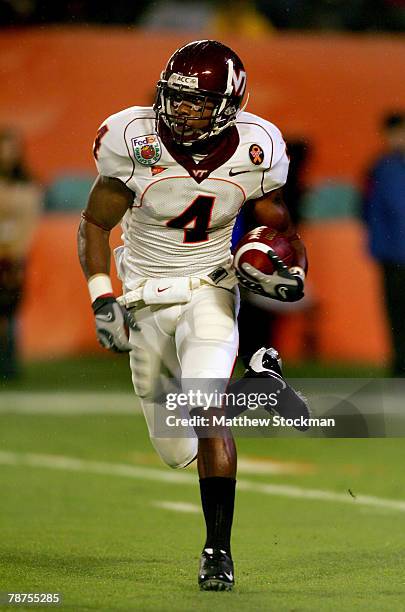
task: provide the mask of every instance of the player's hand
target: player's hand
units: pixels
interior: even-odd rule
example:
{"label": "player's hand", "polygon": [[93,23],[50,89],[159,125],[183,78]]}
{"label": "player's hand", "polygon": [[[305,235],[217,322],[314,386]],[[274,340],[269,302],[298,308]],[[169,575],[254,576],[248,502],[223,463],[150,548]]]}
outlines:
{"label": "player's hand", "polygon": [[93,302],[92,306],[95,317],[97,339],[104,348],[117,352],[129,352],[132,348],[129,342],[128,329],[138,330],[139,329],[132,315],[124,308],[119,305],[113,296],[107,296],[105,297],[99,297]]}
{"label": "player's hand", "polygon": [[238,271],[236,273],[240,284],[252,292],[275,299],[286,302],[292,302],[300,300],[304,295],[304,282],[305,274],[301,267],[288,268],[270,247],[267,255],[271,260],[275,269],[273,273],[269,275],[262,272],[248,263],[242,263],[242,270],[253,280],[249,280]]}

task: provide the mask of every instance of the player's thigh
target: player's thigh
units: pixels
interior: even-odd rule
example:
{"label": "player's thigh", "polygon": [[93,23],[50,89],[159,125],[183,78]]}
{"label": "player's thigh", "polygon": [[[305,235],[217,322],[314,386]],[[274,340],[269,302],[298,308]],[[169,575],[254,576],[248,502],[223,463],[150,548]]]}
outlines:
{"label": "player's thigh", "polygon": [[[181,431],[170,429],[165,425],[165,418],[169,415],[165,406],[163,390],[172,389],[179,392],[175,379],[180,377],[179,365],[174,338],[175,327],[181,307],[147,307],[140,309],[134,309],[132,313],[140,330],[131,332],[131,342],[134,347],[130,354],[130,361],[135,392],[140,396],[141,405],[148,428],[151,441],[155,449],[163,461],[172,468],[180,468],[186,466],[195,458],[197,451],[197,441],[193,427],[185,427]],[[180,416],[186,416],[186,409]]]}
{"label": "player's thigh", "polygon": [[131,312],[137,323],[138,329],[130,331],[130,341],[133,347],[130,353],[130,363],[134,387],[137,394],[144,398],[153,398],[159,387],[162,376],[175,378],[179,372],[179,366],[174,338],[175,323],[177,316],[173,309],[166,309],[149,307],[134,309]]}
{"label": "player's thigh", "polygon": [[181,368],[182,378],[211,378],[228,379],[232,372],[238,349],[238,339],[237,316],[239,305],[239,295],[237,290],[231,291],[210,286],[205,286],[193,291],[192,299],[183,312],[176,329],[176,345]]}

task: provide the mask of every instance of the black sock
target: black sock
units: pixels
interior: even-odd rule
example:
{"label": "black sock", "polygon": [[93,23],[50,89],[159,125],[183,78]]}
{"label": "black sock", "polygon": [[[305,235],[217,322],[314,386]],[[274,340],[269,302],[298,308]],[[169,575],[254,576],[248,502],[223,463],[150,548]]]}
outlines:
{"label": "black sock", "polygon": [[207,531],[206,542],[204,548],[213,548],[224,550],[230,554],[231,550],[230,543],[231,531],[233,518],[236,480],[232,478],[222,477],[209,477],[200,479],[201,498]]}

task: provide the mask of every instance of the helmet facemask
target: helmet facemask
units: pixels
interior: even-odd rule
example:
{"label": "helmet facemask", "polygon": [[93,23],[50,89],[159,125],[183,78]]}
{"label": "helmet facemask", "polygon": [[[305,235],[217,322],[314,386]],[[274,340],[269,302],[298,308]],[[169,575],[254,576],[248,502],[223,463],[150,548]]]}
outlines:
{"label": "helmet facemask", "polygon": [[205,141],[219,134],[228,127],[234,124],[239,105],[239,101],[233,96],[229,96],[219,93],[215,93],[202,90],[194,91],[186,88],[170,86],[166,80],[160,79],[157,88],[157,94],[154,108],[157,113],[157,119],[161,118],[171,131],[172,137],[176,143],[186,146],[190,146],[198,142]]}

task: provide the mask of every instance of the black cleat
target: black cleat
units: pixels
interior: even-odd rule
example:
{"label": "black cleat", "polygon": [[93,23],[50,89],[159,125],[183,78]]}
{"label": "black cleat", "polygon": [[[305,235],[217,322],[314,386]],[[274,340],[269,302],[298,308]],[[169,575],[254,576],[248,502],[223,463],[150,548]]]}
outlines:
{"label": "black cleat", "polygon": [[223,550],[209,548],[205,548],[201,554],[200,567],[198,581],[201,590],[222,591],[230,591],[234,585],[233,562],[231,557]]}
{"label": "black cleat", "polygon": [[295,391],[284,379],[281,368],[281,360],[277,351],[273,348],[267,349],[264,347],[255,352],[249,362],[248,368],[245,374],[246,378],[264,378],[271,379],[274,384],[274,389],[278,396],[278,401],[277,406],[267,407],[263,407],[269,412],[274,412],[286,419],[293,419],[298,421],[294,426],[298,431],[307,431],[310,426],[304,422],[311,417],[311,413],[307,401],[300,393]]}

